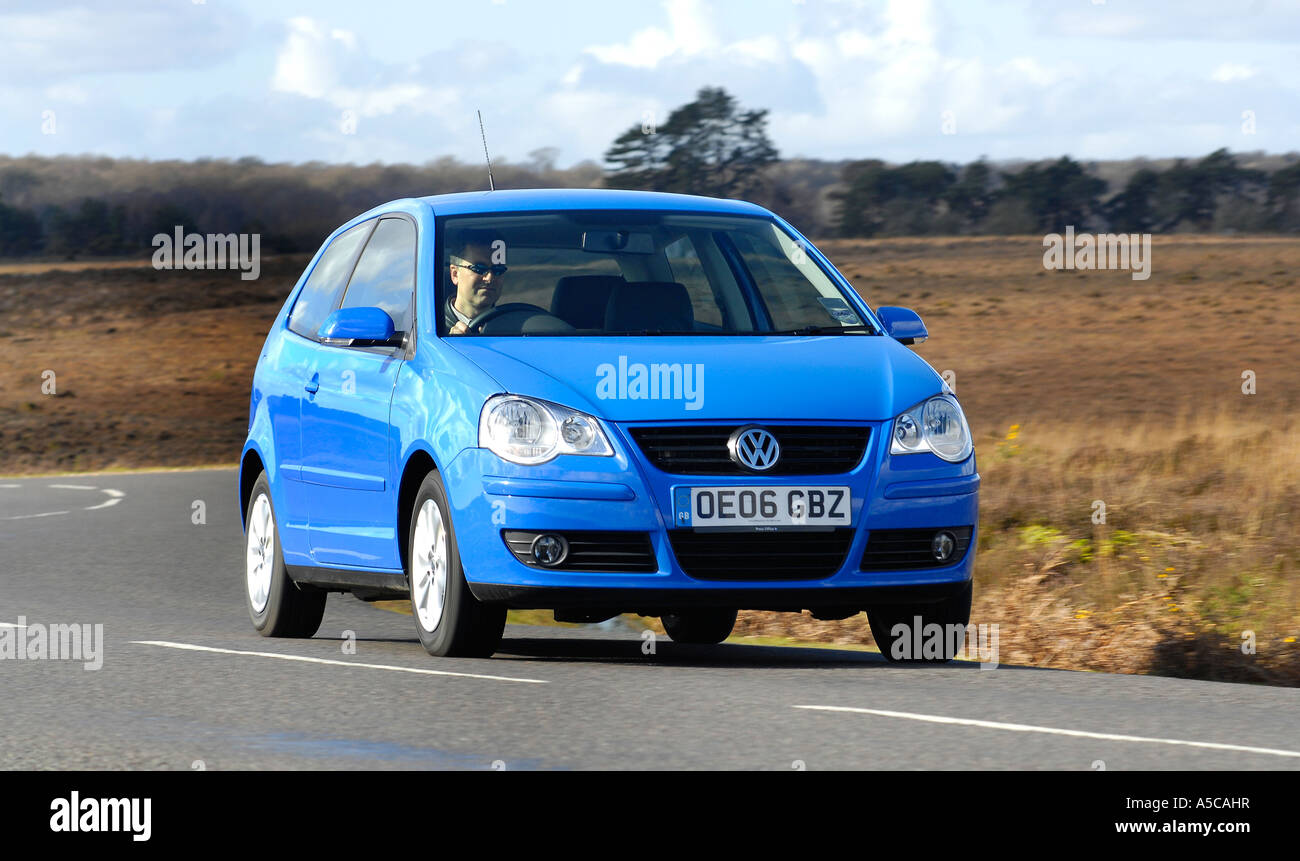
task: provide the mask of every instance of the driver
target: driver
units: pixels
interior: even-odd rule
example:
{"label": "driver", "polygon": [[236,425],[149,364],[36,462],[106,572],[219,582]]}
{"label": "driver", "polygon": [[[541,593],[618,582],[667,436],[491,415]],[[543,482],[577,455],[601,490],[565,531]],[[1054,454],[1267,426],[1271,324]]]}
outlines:
{"label": "driver", "polygon": [[454,250],[449,254],[449,278],[456,292],[448,298],[444,311],[444,322],[452,336],[469,332],[468,324],[472,319],[494,307],[502,291],[502,283],[507,267],[492,261],[493,252],[500,237],[494,233],[483,231],[467,231],[460,239],[459,243],[451,246]]}

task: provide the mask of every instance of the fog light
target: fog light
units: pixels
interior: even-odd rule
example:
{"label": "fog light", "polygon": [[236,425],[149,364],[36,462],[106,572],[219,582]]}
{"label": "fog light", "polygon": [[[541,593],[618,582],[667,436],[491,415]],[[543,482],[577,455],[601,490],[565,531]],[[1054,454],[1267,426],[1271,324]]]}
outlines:
{"label": "fog light", "polygon": [[562,563],[568,555],[568,542],[563,536],[552,534],[541,534],[534,539],[531,546],[532,556],[537,563],[548,567],[553,567]]}
{"label": "fog light", "polygon": [[937,561],[947,561],[952,555],[956,546],[956,541],[955,537],[951,532],[945,531],[937,532],[932,541],[931,548],[932,554]]}

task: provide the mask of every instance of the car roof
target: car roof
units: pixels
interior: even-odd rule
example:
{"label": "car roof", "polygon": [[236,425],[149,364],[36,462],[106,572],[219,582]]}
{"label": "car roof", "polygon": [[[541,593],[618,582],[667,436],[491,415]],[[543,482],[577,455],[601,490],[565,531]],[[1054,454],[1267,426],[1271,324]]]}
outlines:
{"label": "car roof", "polygon": [[772,213],[765,208],[749,202],[691,195],[644,191],[579,188],[549,189],[509,189],[467,192],[428,196],[419,199],[433,207],[435,216],[450,215],[556,210],[583,210],[628,209],[719,213],[771,217]]}

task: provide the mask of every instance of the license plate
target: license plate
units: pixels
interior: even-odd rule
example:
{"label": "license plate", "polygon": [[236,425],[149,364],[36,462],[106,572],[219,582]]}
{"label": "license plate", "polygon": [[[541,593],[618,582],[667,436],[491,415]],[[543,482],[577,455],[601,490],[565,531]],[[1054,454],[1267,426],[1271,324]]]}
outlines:
{"label": "license plate", "polygon": [[849,487],[803,486],[712,486],[708,487],[679,487],[674,489],[676,526],[698,528],[810,526],[851,526],[851,495]]}

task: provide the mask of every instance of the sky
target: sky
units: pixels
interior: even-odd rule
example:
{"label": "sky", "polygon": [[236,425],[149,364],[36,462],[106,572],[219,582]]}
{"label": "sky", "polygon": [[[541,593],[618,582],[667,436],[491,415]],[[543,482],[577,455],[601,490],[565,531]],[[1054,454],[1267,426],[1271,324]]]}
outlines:
{"label": "sky", "polygon": [[1086,159],[1204,155],[1213,150],[1285,152],[1300,149],[1300,0],[670,0],[631,3],[566,0],[468,0],[401,3],[372,0],[125,0],[114,2],[0,0],[0,154],[90,154],[153,159],[254,156],[269,162],[422,163],[448,155],[466,161],[483,159],[476,110],[482,111],[493,159],[526,162],[548,146],[558,166],[601,157],[614,138],[631,127],[652,127],[706,86],[724,86],[744,108],[767,108],[769,133],[783,157],[966,160],[1071,157]]}

